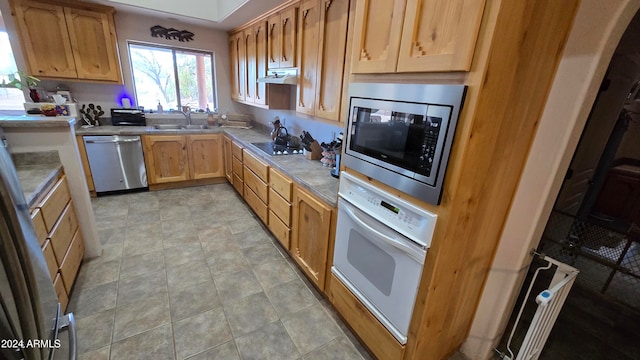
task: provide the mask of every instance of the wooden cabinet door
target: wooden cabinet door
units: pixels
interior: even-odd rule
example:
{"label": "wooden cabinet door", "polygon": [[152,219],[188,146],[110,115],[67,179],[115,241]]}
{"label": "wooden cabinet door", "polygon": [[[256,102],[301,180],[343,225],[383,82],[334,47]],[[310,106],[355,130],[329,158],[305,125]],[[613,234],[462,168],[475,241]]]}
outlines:
{"label": "wooden cabinet door", "polygon": [[256,59],[257,59],[255,38],[253,35],[253,29],[251,28],[244,31],[243,35],[243,39],[245,50],[245,67],[246,71],[245,84],[245,101],[251,102],[255,102],[255,92],[257,80],[257,68]]}
{"label": "wooden cabinet door", "polygon": [[399,51],[406,0],[362,0],[356,2],[352,63],[351,73],[392,73],[396,71],[397,61]]}
{"label": "wooden cabinet door", "polygon": [[244,32],[240,32],[230,36],[230,54],[232,82],[231,81],[232,91],[231,95],[232,99],[244,101],[245,99],[246,75],[246,50],[244,44]]}
{"label": "wooden cabinet door", "polygon": [[222,134],[200,134],[198,135],[191,135],[187,136],[190,179],[195,180],[209,178],[225,177],[222,146]]}
{"label": "wooden cabinet door", "polygon": [[349,7],[349,0],[321,0],[319,51],[316,94],[315,104],[316,102],[315,116],[323,118],[338,121],[340,113],[344,64],[346,49]]}
{"label": "wooden cabinet door", "polygon": [[231,91],[231,98],[235,100],[239,100],[239,96],[240,92],[239,87],[240,87],[239,72],[239,66],[238,49],[236,43],[236,34],[232,34],[229,38],[230,69]]}
{"label": "wooden cabinet door", "polygon": [[72,49],[68,34],[63,7],[35,1],[15,1],[13,5],[17,25],[21,38],[21,42],[29,68],[29,73],[35,76],[39,76],[63,78],[78,78]]}
{"label": "wooden cabinet door", "polygon": [[298,86],[296,111],[312,115],[315,113],[315,106],[318,63],[318,45],[320,33],[320,21],[321,13],[319,0],[305,0],[300,5],[300,17],[298,35],[298,49],[299,75],[300,77]]}
{"label": "wooden cabinet door", "polygon": [[281,47],[282,42],[281,37],[280,14],[275,14],[267,19],[268,55],[268,69],[276,69],[280,67]]}
{"label": "wooden cabinet door", "polygon": [[397,67],[397,72],[442,71],[469,71],[484,8],[485,0],[407,0],[400,48]]}
{"label": "wooden cabinet door", "polygon": [[225,176],[230,183],[233,183],[232,160],[233,156],[232,155],[232,142],[230,138],[225,135],[223,138],[223,146],[224,168]]}
{"label": "wooden cabinet door", "polygon": [[[265,22],[257,23],[253,28],[253,33],[255,45],[255,59],[256,79],[267,75],[267,33],[266,29],[267,27]],[[265,105],[267,104],[267,93],[266,95],[267,88],[265,83],[256,83],[254,94],[254,100],[256,104]]]}
{"label": "wooden cabinet door", "polygon": [[149,185],[181,181],[189,180],[189,168],[187,152],[187,143],[186,136],[160,135],[145,135],[143,137],[144,155]]}
{"label": "wooden cabinet door", "polygon": [[296,35],[297,30],[296,23],[297,7],[290,7],[280,13],[280,28],[281,40],[280,47],[281,45],[279,64],[280,68],[295,67],[296,45],[297,40]]}
{"label": "wooden cabinet door", "polygon": [[323,202],[319,200],[304,190],[296,186],[293,195],[293,216],[292,231],[291,252],[293,257],[303,270],[316,285],[320,290],[324,289],[326,275],[328,250],[330,238],[330,232],[332,208]]}
{"label": "wooden cabinet door", "polygon": [[115,35],[115,28],[112,15],[107,13],[66,7],[64,11],[78,78],[122,83],[122,79]]}

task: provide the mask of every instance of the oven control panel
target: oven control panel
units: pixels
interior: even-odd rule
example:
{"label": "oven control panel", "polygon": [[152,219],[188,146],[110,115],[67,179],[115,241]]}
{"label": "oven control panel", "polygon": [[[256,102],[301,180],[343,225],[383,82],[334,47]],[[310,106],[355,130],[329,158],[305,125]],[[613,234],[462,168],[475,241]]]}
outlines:
{"label": "oven control panel", "polygon": [[429,247],[435,226],[437,215],[417,207],[394,195],[384,191],[345,172],[341,172],[340,181],[339,196],[353,204],[361,210],[417,243],[427,248]]}

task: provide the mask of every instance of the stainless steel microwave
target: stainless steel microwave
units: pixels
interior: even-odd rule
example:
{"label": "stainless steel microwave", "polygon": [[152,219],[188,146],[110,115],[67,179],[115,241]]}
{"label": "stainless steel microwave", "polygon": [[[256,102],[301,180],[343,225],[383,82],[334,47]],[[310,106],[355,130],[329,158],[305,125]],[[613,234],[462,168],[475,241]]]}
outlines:
{"label": "stainless steel microwave", "polygon": [[349,110],[346,134],[346,146],[343,158],[344,165],[417,198],[436,205],[440,203],[444,178],[458,118],[465,97],[466,89],[465,85],[351,83],[349,89]]}

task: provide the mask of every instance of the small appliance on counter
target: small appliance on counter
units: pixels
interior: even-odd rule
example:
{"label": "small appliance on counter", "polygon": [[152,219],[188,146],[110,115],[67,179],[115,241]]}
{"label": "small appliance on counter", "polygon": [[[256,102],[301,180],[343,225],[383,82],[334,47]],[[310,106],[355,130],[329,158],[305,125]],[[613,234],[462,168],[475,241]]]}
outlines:
{"label": "small appliance on counter", "polygon": [[111,121],[113,126],[146,126],[146,118],[143,110],[126,108],[111,108]]}

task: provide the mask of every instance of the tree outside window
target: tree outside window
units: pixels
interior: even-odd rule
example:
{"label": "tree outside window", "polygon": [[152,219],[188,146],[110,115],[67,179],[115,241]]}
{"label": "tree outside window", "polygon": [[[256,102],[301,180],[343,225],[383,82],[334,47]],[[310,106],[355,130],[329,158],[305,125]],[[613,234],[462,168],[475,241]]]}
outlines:
{"label": "tree outside window", "polygon": [[193,110],[216,110],[214,92],[212,54],[198,51],[130,43],[129,49],[137,101],[138,106],[142,106],[147,109],[155,109],[159,102],[165,110],[179,109],[183,106],[188,106]]}

